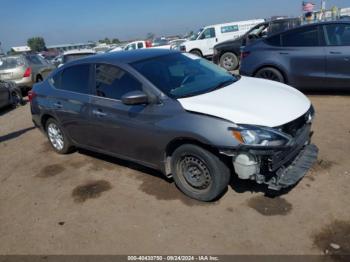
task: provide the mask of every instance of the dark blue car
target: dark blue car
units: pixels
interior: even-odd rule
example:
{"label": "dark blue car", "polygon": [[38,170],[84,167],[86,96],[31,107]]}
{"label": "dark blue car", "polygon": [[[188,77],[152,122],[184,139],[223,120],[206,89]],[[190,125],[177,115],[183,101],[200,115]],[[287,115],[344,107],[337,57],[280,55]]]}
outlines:
{"label": "dark blue car", "polygon": [[242,54],[241,67],[240,71],[242,75],[250,76],[268,79],[288,84],[299,89],[337,89],[350,90],[350,21],[337,21],[335,22],[325,22],[306,25],[277,34],[256,42],[244,48]]}

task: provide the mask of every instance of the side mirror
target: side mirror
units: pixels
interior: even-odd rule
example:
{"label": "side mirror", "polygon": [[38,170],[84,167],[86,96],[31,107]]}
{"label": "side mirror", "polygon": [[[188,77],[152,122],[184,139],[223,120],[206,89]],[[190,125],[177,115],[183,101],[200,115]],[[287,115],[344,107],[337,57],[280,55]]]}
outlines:
{"label": "side mirror", "polygon": [[135,105],[148,104],[149,102],[148,96],[145,93],[141,91],[131,91],[133,92],[129,92],[122,96],[122,102],[126,105]]}

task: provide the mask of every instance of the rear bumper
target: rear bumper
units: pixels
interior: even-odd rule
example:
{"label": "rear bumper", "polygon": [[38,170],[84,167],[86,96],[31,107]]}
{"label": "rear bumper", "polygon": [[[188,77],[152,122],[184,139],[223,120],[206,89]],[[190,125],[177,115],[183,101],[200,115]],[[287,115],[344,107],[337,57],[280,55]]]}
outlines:
{"label": "rear bumper", "polygon": [[14,81],[18,87],[22,89],[27,88],[32,88],[33,84],[34,84],[31,77],[25,77],[27,78],[23,78],[16,80],[14,80]]}

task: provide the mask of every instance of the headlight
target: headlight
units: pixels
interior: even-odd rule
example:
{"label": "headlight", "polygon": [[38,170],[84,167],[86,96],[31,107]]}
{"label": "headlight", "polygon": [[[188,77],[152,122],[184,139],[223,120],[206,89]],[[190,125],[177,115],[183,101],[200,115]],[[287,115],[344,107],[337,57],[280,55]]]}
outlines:
{"label": "headlight", "polygon": [[287,135],[277,131],[273,129],[261,127],[249,126],[240,126],[237,128],[232,129],[232,133],[235,138],[241,143],[246,145],[261,146],[281,146],[285,145],[289,142],[291,138]]}

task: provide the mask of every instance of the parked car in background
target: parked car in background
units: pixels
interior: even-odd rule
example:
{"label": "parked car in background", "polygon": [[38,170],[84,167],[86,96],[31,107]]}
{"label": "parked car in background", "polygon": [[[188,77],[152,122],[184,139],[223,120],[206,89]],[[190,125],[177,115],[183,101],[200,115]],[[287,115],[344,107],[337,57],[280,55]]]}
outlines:
{"label": "parked car in background", "polygon": [[0,80],[0,108],[11,105],[15,107],[19,104],[24,104],[23,98],[22,97],[22,93],[20,88],[18,88],[14,82]]}
{"label": "parked car in background", "polygon": [[207,26],[202,29],[200,29],[198,33],[192,37],[190,41],[185,41],[180,47],[181,52],[188,52],[196,55],[202,57],[209,57],[213,55],[213,47],[217,44],[229,40],[238,38],[243,35],[253,27],[265,21],[264,19],[256,19],[258,20],[253,20],[233,22],[229,23],[221,24]]}
{"label": "parked car in background", "polygon": [[72,61],[88,56],[95,55],[96,53],[96,51],[92,49],[79,49],[77,50],[72,50],[64,52],[62,56],[62,63],[57,67],[60,67],[64,64],[68,62]]}
{"label": "parked car in background", "polygon": [[24,90],[32,88],[33,84],[38,82],[43,81],[50,72],[55,69],[54,65],[53,65],[38,55],[34,54],[25,54],[21,55],[6,56],[0,57],[0,80],[9,81],[15,82],[17,86]]}
{"label": "parked car in background", "polygon": [[242,53],[242,59],[240,71],[243,75],[258,77],[286,83],[300,89],[319,88],[325,88],[350,89],[350,21],[333,21],[306,25],[280,33],[274,35],[245,47]]}
{"label": "parked car in background", "polygon": [[181,44],[182,44],[188,40],[186,39],[178,39],[170,41],[169,40],[170,49],[175,50],[180,50],[180,48]]}
{"label": "parked car in background", "polygon": [[291,18],[289,19],[279,19],[262,23],[255,26],[245,34],[238,38],[229,40],[218,44],[214,46],[214,54],[212,59],[214,63],[219,65],[229,71],[237,69],[239,65],[240,59],[241,48],[261,38],[265,38],[269,36],[295,27],[300,26],[301,22],[300,18]]}
{"label": "parked car in background", "polygon": [[59,55],[57,56],[52,60],[52,64],[53,64],[57,67],[61,64],[63,63],[63,55]]}
{"label": "parked car in background", "polygon": [[201,201],[211,201],[223,194],[231,179],[233,169],[240,179],[253,180],[260,184],[267,184],[271,190],[279,190],[296,184],[307,172],[316,160],[318,148],[310,143],[310,133],[314,110],[308,98],[295,89],[283,84],[270,81],[236,76],[206,60],[190,54],[162,49],[145,49],[134,51],[112,53],[88,57],[65,65],[56,70],[45,82],[35,85],[29,96],[33,121],[47,136],[54,150],[60,154],[68,153],[75,147],[80,147],[133,161],[160,170],[169,178],[173,178],[177,186],[188,196]]}
{"label": "parked car in background", "polygon": [[146,40],[147,41],[141,40],[143,41],[135,41],[128,44],[124,47],[125,52],[126,51],[140,49],[147,48],[151,48],[152,46],[152,41]]}

